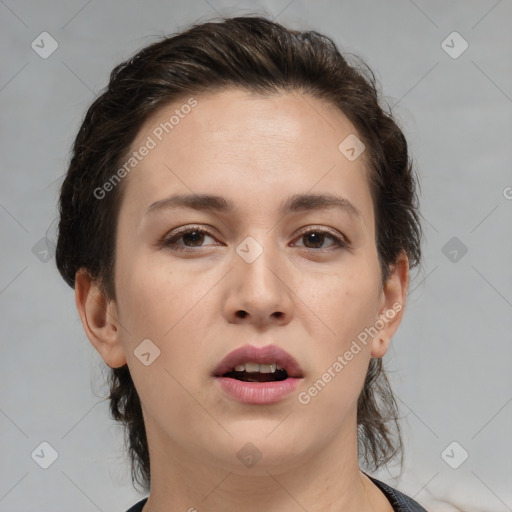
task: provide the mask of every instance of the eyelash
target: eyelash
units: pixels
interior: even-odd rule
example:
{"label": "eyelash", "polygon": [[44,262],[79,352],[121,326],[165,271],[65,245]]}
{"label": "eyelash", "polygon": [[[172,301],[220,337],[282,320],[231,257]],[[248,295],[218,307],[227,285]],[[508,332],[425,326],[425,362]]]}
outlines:
{"label": "eyelash", "polygon": [[[205,246],[199,246],[195,248],[184,246],[179,246],[175,243],[184,236],[184,235],[195,232],[213,237],[213,235],[206,229],[200,226],[190,226],[173,232],[168,236],[164,237],[159,244],[162,247],[169,248],[176,251],[194,252]],[[333,240],[334,244],[329,248],[320,249],[303,247],[307,250],[315,252],[325,252],[333,250],[333,246],[336,249],[344,248],[348,247],[348,242],[342,238],[338,237],[328,230],[317,228],[310,228],[310,229],[301,233],[298,238],[299,239],[312,233],[325,235]]]}

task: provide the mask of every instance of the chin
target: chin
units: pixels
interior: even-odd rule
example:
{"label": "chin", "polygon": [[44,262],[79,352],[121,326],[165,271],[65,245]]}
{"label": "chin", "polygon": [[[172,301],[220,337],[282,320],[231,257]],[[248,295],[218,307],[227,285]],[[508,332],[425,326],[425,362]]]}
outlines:
{"label": "chin", "polygon": [[[273,432],[277,424],[274,420],[271,428],[267,428],[270,422],[263,422],[258,425],[243,429],[236,433],[227,428],[233,434],[233,438],[226,439],[223,443],[212,443],[207,449],[222,468],[236,474],[258,476],[268,476],[268,473],[275,474],[286,471],[297,465],[307,457],[306,439],[302,438],[298,442],[284,429],[278,432],[285,425],[281,425]],[[315,452],[315,448],[310,446],[311,453]],[[216,449],[213,453],[212,448]]]}

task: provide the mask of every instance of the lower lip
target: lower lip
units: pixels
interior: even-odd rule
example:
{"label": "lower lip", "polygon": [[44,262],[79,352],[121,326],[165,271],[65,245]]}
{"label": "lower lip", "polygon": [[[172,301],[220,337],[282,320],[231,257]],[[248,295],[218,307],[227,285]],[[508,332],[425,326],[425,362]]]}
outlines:
{"label": "lower lip", "polygon": [[293,378],[289,377],[285,380],[272,382],[247,382],[225,377],[217,377],[216,380],[224,392],[232,398],[242,403],[264,405],[279,402],[294,391],[300,383],[301,378]]}

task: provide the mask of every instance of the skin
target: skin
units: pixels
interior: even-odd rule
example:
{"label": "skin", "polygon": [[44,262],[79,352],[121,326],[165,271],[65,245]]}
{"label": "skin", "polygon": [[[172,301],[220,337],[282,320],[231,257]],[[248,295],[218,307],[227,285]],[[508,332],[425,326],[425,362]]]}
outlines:
{"label": "skin", "polygon": [[[114,368],[127,363],[142,403],[150,453],[152,485],[145,512],[198,510],[212,512],[243,510],[249,512],[392,511],[391,506],[379,489],[358,470],[356,404],[362,388],[370,359],[383,357],[402,319],[409,280],[408,259],[402,254],[383,288],[375,241],[374,209],[367,180],[365,154],[351,162],[337,149],[341,141],[357,131],[342,113],[320,100],[293,92],[265,97],[237,89],[196,96],[199,104],[127,175],[118,224],[115,272],[116,300],[108,300],[84,271],[76,275],[76,302],[86,334],[107,365]],[[214,385],[213,368],[232,350],[248,343],[261,346],[274,343],[297,358],[305,377],[295,392],[278,403],[267,405],[244,405],[229,398]],[[371,326],[397,303],[403,307],[306,406],[298,402],[297,394],[308,389],[348,349],[361,331]],[[222,196],[236,205],[232,214],[171,208],[145,215],[148,205],[176,193],[208,193]],[[341,209],[296,212],[283,217],[277,210],[282,200],[292,194],[329,193],[347,198],[362,214],[354,218]],[[175,244],[188,252],[159,246],[157,242],[178,227],[196,225],[210,229],[210,236],[180,238]],[[186,100],[158,110],[141,129],[132,147],[139,148],[159,123],[167,120]],[[143,365],[133,352],[143,339],[149,339],[162,351],[150,366]],[[260,256],[249,264],[234,250],[249,235],[264,248]],[[263,456],[253,467],[245,467],[236,454],[248,441],[254,444]],[[310,226],[348,238],[348,247],[339,247],[327,234],[323,242],[301,234]]]}

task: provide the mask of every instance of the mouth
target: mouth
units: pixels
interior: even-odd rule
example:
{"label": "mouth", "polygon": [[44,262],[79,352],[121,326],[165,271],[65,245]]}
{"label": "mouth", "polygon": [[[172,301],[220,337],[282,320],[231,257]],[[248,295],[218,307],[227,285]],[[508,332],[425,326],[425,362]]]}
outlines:
{"label": "mouth", "polygon": [[261,364],[254,362],[246,362],[248,363],[238,365],[231,371],[226,372],[221,376],[247,382],[266,382],[281,381],[288,378],[288,372],[275,363]]}
{"label": "mouth", "polygon": [[303,376],[302,369],[296,359],[282,349],[274,345],[268,345],[264,347],[259,347],[247,345],[229,353],[217,366],[212,375],[222,390],[231,398],[243,403],[252,404],[268,404],[280,401],[292,392],[299,384]]}
{"label": "mouth", "polygon": [[298,378],[303,378],[302,370],[298,362],[291,355],[281,348],[274,345],[268,345],[263,347],[259,347],[251,345],[247,345],[231,352],[220,362],[213,372],[213,376],[218,377],[225,377],[247,382],[258,382],[281,381],[289,377]]}

